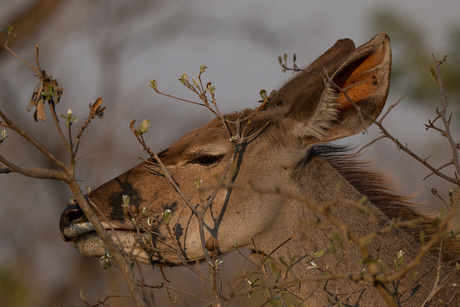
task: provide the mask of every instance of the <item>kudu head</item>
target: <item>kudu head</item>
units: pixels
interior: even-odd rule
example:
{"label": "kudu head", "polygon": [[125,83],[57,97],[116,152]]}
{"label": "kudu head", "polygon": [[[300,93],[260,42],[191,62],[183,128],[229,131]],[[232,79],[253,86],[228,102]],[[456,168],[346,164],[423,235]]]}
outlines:
{"label": "kudu head", "polygon": [[[241,247],[255,248],[251,240],[256,239],[261,249],[271,249],[269,236],[295,230],[302,222],[305,212],[303,203],[290,201],[280,195],[260,193],[255,190],[259,187],[268,190],[277,189],[318,201],[335,197],[337,182],[343,180],[337,172],[320,168],[313,163],[315,146],[359,133],[368,127],[377,118],[385,104],[389,87],[391,59],[390,41],[386,34],[380,33],[369,42],[356,49],[353,42],[348,39],[340,40],[308,67],[277,91],[268,102],[256,109],[249,109],[217,118],[200,128],[188,133],[158,155],[172,179],[167,177],[159,162],[152,158],[127,171],[91,192],[89,198],[105,228],[113,234],[112,238],[137,260],[146,263],[162,263],[175,265],[204,258],[203,243],[214,237],[214,246],[220,254],[235,249],[235,242]],[[60,227],[65,239],[84,255],[99,256],[104,255],[104,246],[78,205],[69,205],[61,216]],[[167,225],[162,215],[167,210],[171,210],[171,219]],[[129,206],[123,206],[123,195],[130,196]],[[202,214],[202,225],[198,215],[192,212],[192,208]],[[358,193],[350,192],[350,197],[358,197]]]}

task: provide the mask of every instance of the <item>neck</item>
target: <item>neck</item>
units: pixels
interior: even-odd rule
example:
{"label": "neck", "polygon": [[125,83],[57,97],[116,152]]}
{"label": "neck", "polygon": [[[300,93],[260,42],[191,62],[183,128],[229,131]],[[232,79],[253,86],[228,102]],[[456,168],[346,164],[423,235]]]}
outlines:
{"label": "neck", "polygon": [[[363,253],[363,249],[350,241],[351,233],[358,238],[376,234],[389,225],[391,220],[385,213],[398,214],[398,208],[405,208],[399,200],[405,200],[391,195],[386,188],[370,189],[377,184],[374,177],[367,189],[370,195],[369,200],[376,199],[378,206],[368,201],[363,204],[358,202],[366,191],[364,184],[359,186],[359,190],[346,178],[359,178],[355,173],[360,168],[348,169],[344,160],[333,156],[310,155],[299,166],[299,171],[295,179],[298,189],[294,193],[307,197],[315,208],[330,206],[328,214],[336,220],[340,221],[340,225],[335,224],[325,215],[299,201],[287,199],[282,208],[285,208],[277,219],[276,225],[255,239],[256,248],[263,251],[274,261],[276,269],[280,273],[277,281],[290,280],[305,280],[293,293],[302,298],[308,298],[307,302],[313,305],[323,305],[329,300],[347,300],[349,304],[382,305],[386,303],[373,285],[368,283],[357,283],[346,278],[337,280],[318,281],[319,277],[329,274],[358,277],[369,274],[369,267],[363,263],[364,256],[378,265],[380,271],[389,275],[404,270],[404,263],[408,263],[417,257],[420,247],[417,239],[402,230],[396,230],[373,237],[366,246],[368,256]],[[407,301],[409,305],[421,304],[428,296],[433,288],[433,283],[436,278],[436,267],[437,259],[431,254],[427,254],[416,269],[411,271],[398,283],[385,284],[387,291],[400,303]],[[450,283],[438,295],[449,299],[454,290]],[[341,161],[341,169],[333,168]],[[368,171],[364,177],[371,178]],[[385,206],[385,198],[390,205]],[[403,256],[398,262],[402,250]]]}

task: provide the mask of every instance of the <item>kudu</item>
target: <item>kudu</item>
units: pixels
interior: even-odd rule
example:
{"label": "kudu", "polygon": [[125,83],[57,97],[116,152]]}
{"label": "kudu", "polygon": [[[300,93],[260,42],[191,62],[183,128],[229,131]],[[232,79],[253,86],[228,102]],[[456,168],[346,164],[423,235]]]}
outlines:
{"label": "kudu", "polygon": [[[308,306],[320,306],[340,302],[344,305],[380,306],[385,305],[381,290],[386,291],[399,305],[418,306],[429,296],[437,275],[437,255],[428,253],[418,266],[400,280],[388,282],[376,279],[366,283],[365,277],[373,274],[366,265],[372,262],[388,274],[398,270],[394,265],[399,251],[403,251],[406,264],[415,258],[421,245],[414,229],[387,229],[391,222],[402,218],[419,216],[405,198],[396,196],[386,186],[384,175],[367,170],[366,163],[360,162],[345,150],[326,143],[362,132],[375,121],[384,106],[388,94],[391,66],[390,40],[386,34],[381,33],[357,49],[350,39],[341,39],[314,62],[285,85],[260,107],[226,115],[186,134],[158,156],[172,177],[168,179],[158,161],[152,157],[92,191],[89,196],[104,226],[113,232],[113,238],[138,261],[151,264],[178,265],[204,259],[203,243],[212,237],[219,253],[228,253],[238,247],[252,249],[254,253],[269,255],[273,259],[295,260],[291,268],[279,269],[290,278],[304,281],[293,293],[305,299]],[[105,248],[78,205],[69,205],[61,215],[60,228],[65,239],[84,255],[102,257]],[[456,305],[454,283],[459,281],[458,275],[431,300],[437,304],[439,298]],[[198,210],[209,204],[204,215],[203,239],[200,235],[200,222],[186,201]],[[351,235],[360,238],[373,234],[368,241],[357,246]],[[173,214],[167,226],[161,216],[168,208]],[[123,195],[130,196],[130,207],[122,206]],[[339,277],[326,280],[327,272]],[[364,276],[361,282],[354,277]],[[202,184],[197,189],[197,178]],[[440,278],[446,274],[443,267]]]}

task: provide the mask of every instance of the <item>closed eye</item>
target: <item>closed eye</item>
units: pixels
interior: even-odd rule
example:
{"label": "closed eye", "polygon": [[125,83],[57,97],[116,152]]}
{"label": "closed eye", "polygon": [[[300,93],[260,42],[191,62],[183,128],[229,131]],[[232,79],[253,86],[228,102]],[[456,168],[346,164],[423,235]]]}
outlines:
{"label": "closed eye", "polygon": [[223,159],[224,155],[200,155],[196,157],[195,157],[186,163],[189,164],[194,164],[207,165],[211,165],[220,161]]}

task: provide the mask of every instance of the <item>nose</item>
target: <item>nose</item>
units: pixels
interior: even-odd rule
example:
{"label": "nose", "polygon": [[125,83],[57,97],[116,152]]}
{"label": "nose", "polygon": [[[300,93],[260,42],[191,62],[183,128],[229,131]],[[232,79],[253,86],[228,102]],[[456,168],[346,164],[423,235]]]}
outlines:
{"label": "nose", "polygon": [[71,204],[73,205],[68,205],[65,209],[61,214],[60,219],[60,228],[61,232],[62,232],[64,228],[68,227],[70,225],[75,221],[84,217],[84,214],[81,208],[76,204]]}

